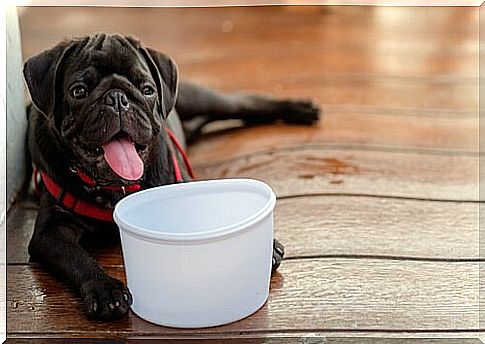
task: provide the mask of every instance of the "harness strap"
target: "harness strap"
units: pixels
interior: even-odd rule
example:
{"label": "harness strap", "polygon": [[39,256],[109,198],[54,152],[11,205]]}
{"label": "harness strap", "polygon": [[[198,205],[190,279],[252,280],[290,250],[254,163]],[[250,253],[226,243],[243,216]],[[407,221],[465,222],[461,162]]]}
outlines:
{"label": "harness strap", "polygon": [[113,221],[113,209],[99,206],[79,199],[70,193],[65,191],[48,176],[45,172],[40,172],[42,180],[48,192],[61,204],[66,208],[77,214],[104,221]]}
{"label": "harness strap", "polygon": [[[170,129],[166,128],[166,131],[175,147],[177,152],[181,155],[190,177],[195,179],[195,175],[187,155],[176,136]],[[178,160],[174,151],[172,151],[172,158],[175,172],[175,177],[177,182],[182,182],[183,180],[182,172],[178,163]]]}

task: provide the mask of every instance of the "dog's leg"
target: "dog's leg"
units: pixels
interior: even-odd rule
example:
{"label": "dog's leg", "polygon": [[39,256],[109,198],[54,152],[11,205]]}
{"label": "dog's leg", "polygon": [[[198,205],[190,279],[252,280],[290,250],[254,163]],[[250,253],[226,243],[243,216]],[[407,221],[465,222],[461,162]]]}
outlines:
{"label": "dog's leg", "polygon": [[88,315],[94,318],[106,320],[118,318],[127,313],[132,303],[132,297],[129,291],[121,281],[108,275],[94,258],[89,255],[78,243],[83,233],[83,229],[72,221],[72,216],[57,206],[49,203],[44,194],[41,201],[41,208],[36,223],[34,233],[29,245],[29,253],[32,260],[37,261],[75,288],[84,299]]}
{"label": "dog's leg", "polygon": [[270,123],[277,120],[282,120],[288,123],[309,125],[314,123],[319,119],[320,110],[316,104],[309,100],[289,99],[274,99],[257,95],[243,94],[223,94],[201,86],[185,82],[181,82],[179,86],[179,91],[177,101],[175,107],[188,132],[189,139],[197,136],[204,125],[211,122],[220,120],[235,119],[243,120],[247,124],[259,124]]}

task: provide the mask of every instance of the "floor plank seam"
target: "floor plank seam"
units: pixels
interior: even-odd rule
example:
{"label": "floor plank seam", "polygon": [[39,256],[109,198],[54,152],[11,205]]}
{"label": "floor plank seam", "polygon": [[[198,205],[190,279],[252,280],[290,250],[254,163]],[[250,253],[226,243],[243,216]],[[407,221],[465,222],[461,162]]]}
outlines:
{"label": "floor plank seam", "polygon": [[[274,148],[242,154],[218,160],[212,160],[206,163],[198,163],[194,164],[194,168],[208,168],[215,167],[237,161],[277,153],[283,153],[293,151],[302,151],[320,149],[333,150],[368,151],[390,153],[415,154],[420,155],[429,155],[457,157],[470,157],[477,158],[485,156],[485,152],[457,150],[455,151],[439,149],[429,149],[421,147],[414,147],[408,148],[396,146],[380,146],[344,144],[337,144],[318,142],[281,146]],[[206,134],[207,136],[220,134],[213,134]],[[190,156],[190,146],[189,148],[189,158]]]}
{"label": "floor plank seam", "polygon": [[[320,328],[311,328],[307,329],[282,329],[248,330],[234,330],[223,332],[215,332],[199,333],[199,332],[192,334],[186,332],[182,333],[173,332],[165,334],[155,333],[149,333],[126,331],[112,331],[107,334],[129,334],[131,339],[132,336],[146,337],[159,336],[185,336],[194,337],[207,335],[208,336],[220,334],[221,336],[234,335],[256,335],[265,333],[274,334],[315,333],[324,333],[328,332],[339,333],[390,333],[388,334],[395,333],[399,334],[410,333],[418,334],[435,333],[447,333],[451,334],[462,333],[477,333],[485,331],[485,328],[459,329],[383,329],[357,328],[353,329],[333,328],[324,329]],[[28,335],[32,336],[53,335],[79,334],[79,332],[72,330],[67,330],[62,332],[58,331],[48,332],[7,332],[7,337],[12,335],[17,336]],[[100,332],[94,331],[92,332],[83,332],[82,334],[87,337],[100,338],[99,336]]]}
{"label": "floor plank seam", "polygon": [[277,196],[277,200],[281,200],[297,198],[329,196],[334,197],[352,197],[375,198],[405,200],[428,202],[458,203],[485,204],[485,201],[465,199],[464,200],[450,199],[445,199],[425,198],[405,196],[389,195],[363,194],[365,193],[346,193],[324,192],[320,192],[316,193],[311,193],[297,194],[281,196]]}
{"label": "floor plank seam", "polygon": [[[282,261],[312,260],[327,260],[331,259],[348,260],[372,260],[395,261],[427,262],[457,263],[481,263],[485,262],[485,258],[443,258],[423,257],[401,256],[375,255],[358,255],[336,254],[332,254],[330,255],[306,255],[285,257]],[[7,267],[24,266],[43,269],[42,266],[37,263],[23,262],[16,262],[12,263],[7,263]],[[104,268],[112,268],[123,269],[125,265],[119,264],[105,264]]]}
{"label": "floor plank seam", "polygon": [[337,254],[330,255],[317,255],[295,256],[286,257],[283,259],[287,261],[296,260],[303,260],[338,259],[353,259],[360,260],[358,259],[375,260],[405,261],[428,262],[436,262],[459,263],[476,263],[485,262],[485,258],[443,258],[423,257],[401,256],[375,255],[359,255]]}

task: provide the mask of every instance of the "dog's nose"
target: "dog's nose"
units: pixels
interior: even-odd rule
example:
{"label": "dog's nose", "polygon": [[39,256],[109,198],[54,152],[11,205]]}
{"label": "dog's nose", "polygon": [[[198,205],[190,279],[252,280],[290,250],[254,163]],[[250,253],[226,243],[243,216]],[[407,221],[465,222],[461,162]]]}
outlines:
{"label": "dog's nose", "polygon": [[111,90],[106,94],[105,99],[105,104],[112,107],[117,112],[128,109],[129,107],[129,102],[124,92],[120,90]]}

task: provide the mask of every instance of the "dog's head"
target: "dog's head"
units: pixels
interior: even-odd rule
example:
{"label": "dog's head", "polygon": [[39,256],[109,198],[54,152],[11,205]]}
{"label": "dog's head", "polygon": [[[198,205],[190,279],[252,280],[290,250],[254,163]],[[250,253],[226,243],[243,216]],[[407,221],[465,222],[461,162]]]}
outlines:
{"label": "dog's head", "polygon": [[55,135],[60,144],[73,156],[76,165],[99,180],[108,182],[116,180],[132,181],[137,180],[143,175],[144,164],[150,155],[150,151],[159,138],[162,123],[174,106],[176,100],[178,76],[176,66],[170,58],[163,54],[143,46],[135,39],[118,35],[97,34],[92,36],[61,43],[51,49],[29,59],[24,65],[24,74],[33,103],[44,116],[46,123]]}

